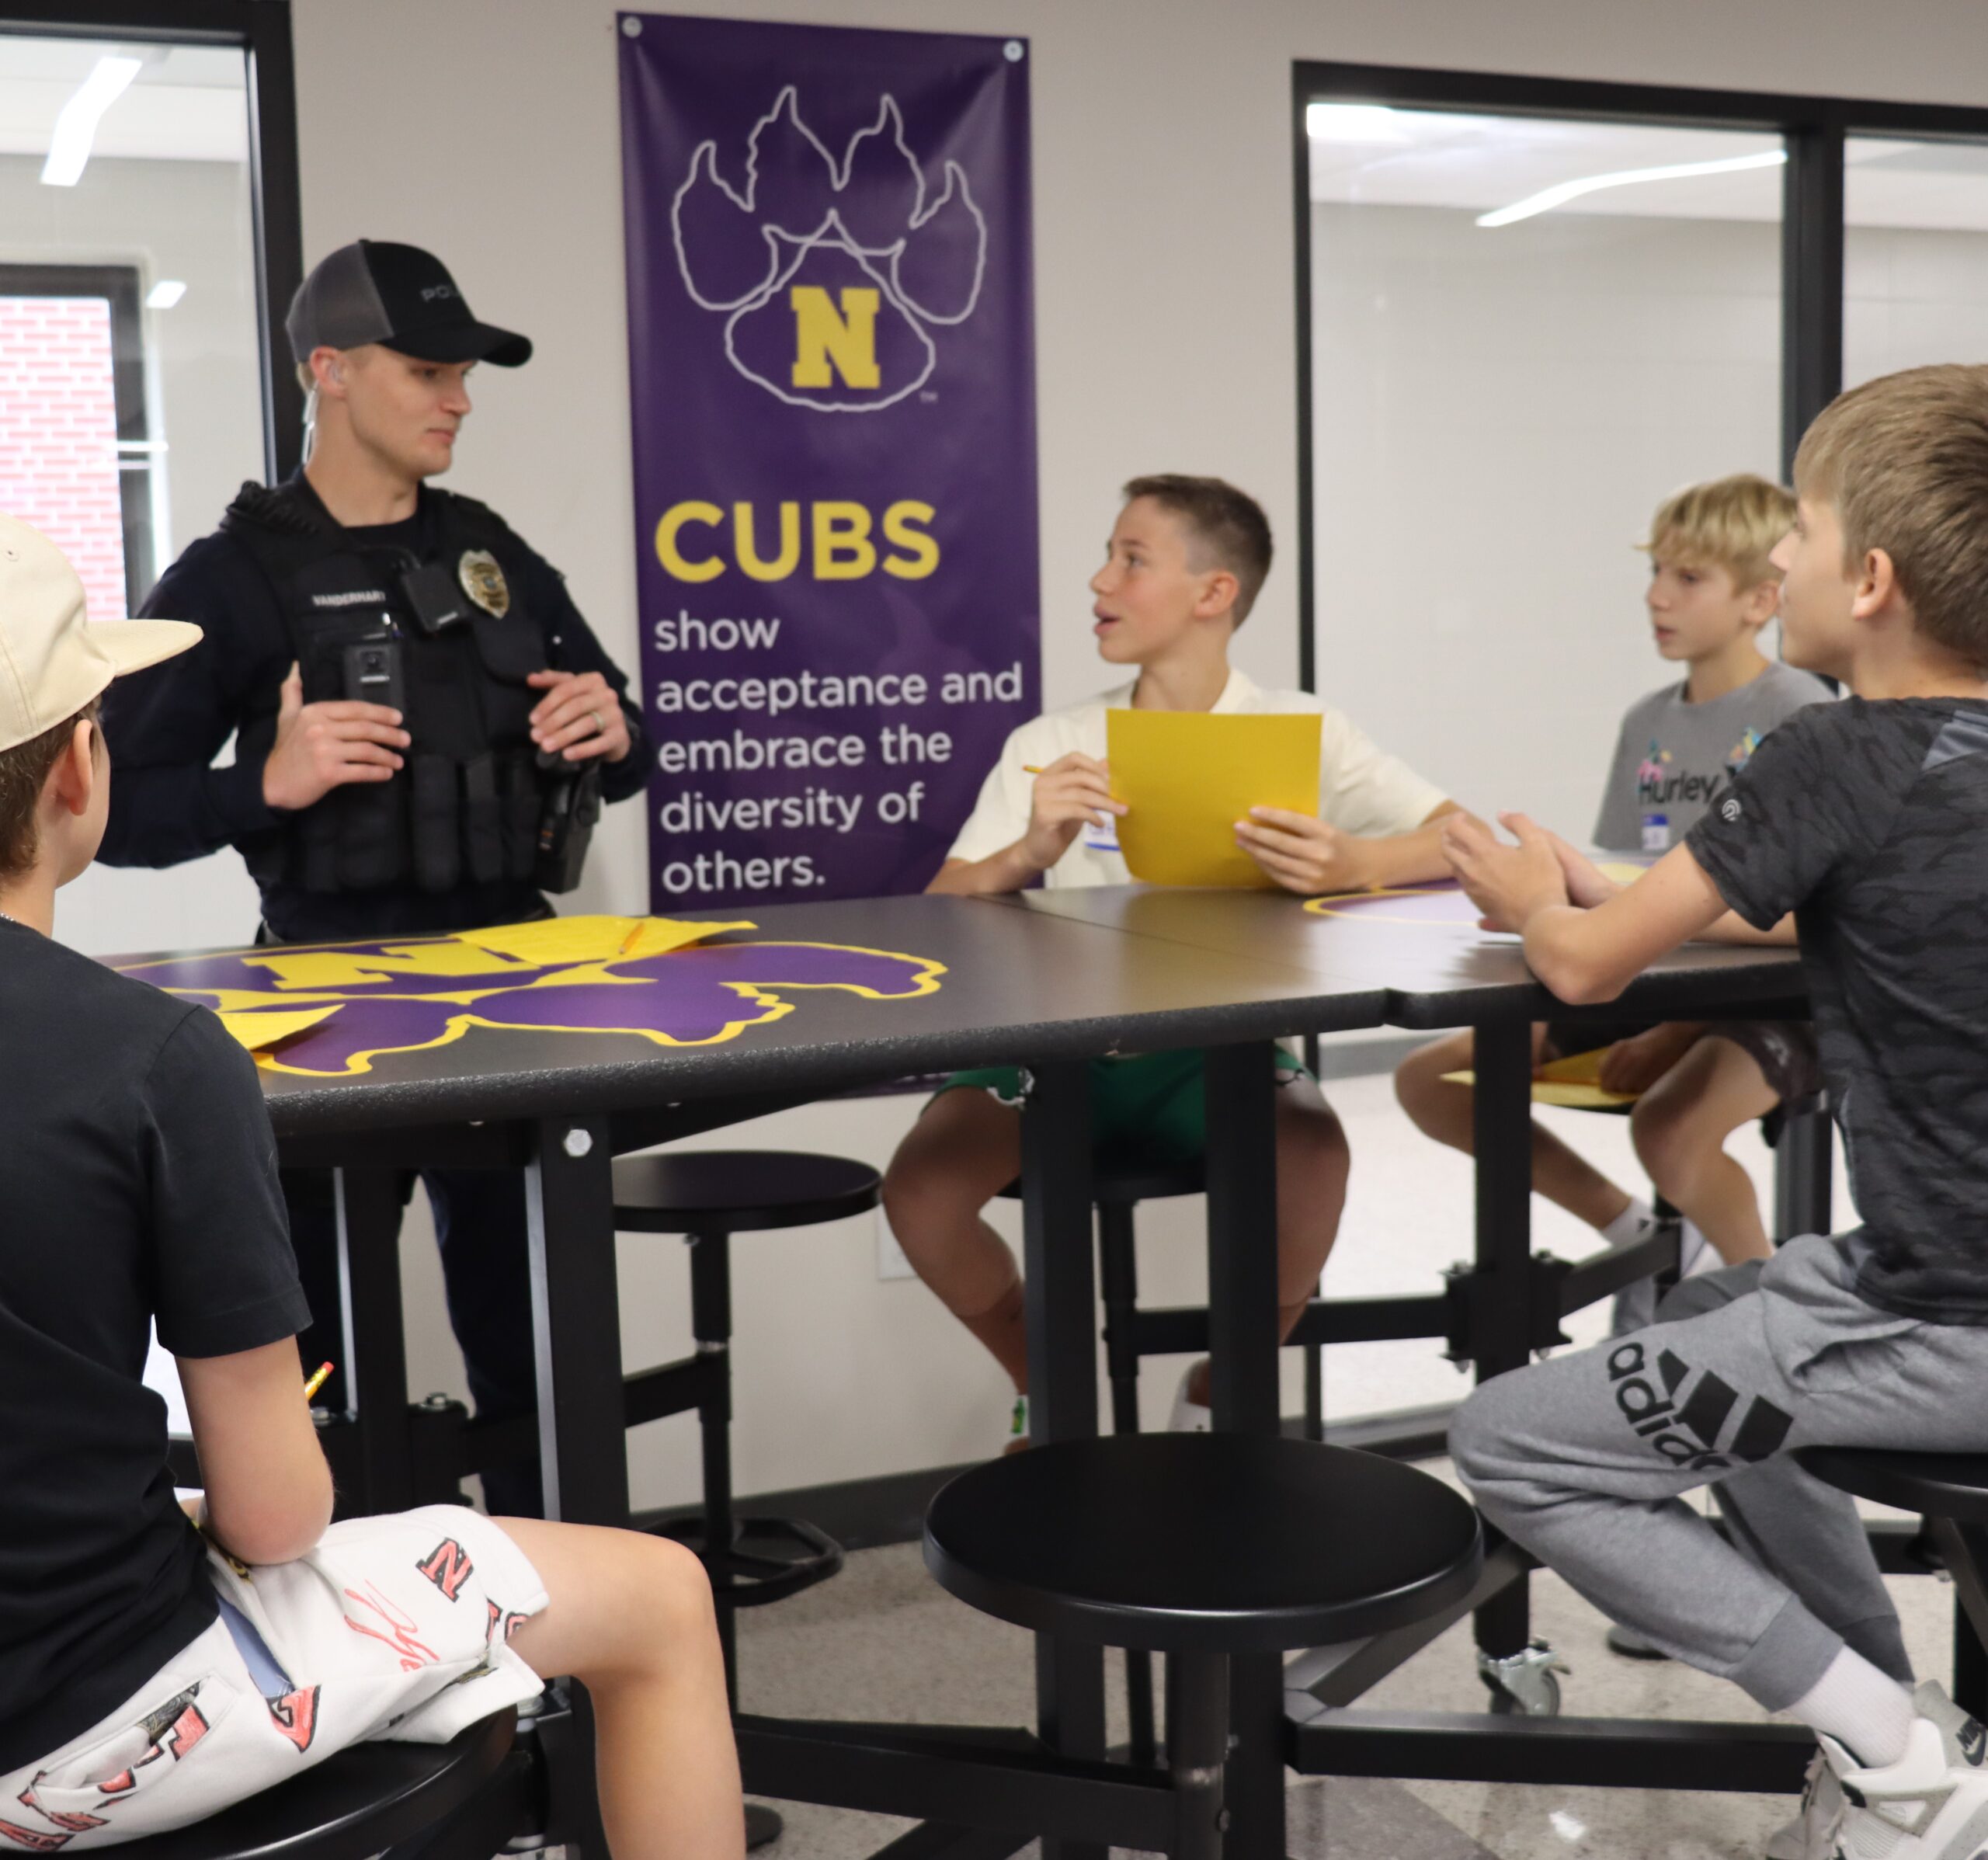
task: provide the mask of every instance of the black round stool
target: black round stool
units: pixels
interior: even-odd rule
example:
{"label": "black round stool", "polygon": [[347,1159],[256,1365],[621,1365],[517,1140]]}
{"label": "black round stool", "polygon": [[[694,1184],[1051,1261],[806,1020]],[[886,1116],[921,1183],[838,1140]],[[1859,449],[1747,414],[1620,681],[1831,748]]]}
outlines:
{"label": "black round stool", "polygon": [[1229,1657],[1334,1644],[1388,1632],[1434,1615],[1467,1596],[1477,1580],[1483,1553],[1478,1516],[1465,1499],[1427,1473],[1371,1455],[1280,1437],[1167,1434],[1051,1443],[975,1468],[941,1490],[926,1514],[924,1559],[939,1584],[974,1608],[1037,1632],[1168,1655],[1166,1750],[1176,1806],[1172,1853],[1184,1860],[1214,1860],[1222,1849],[1223,1767],[1229,1737]]}
{"label": "black round stool", "polygon": [[[111,1850],[132,1860],[366,1860],[434,1831],[447,1848],[423,1844],[420,1851],[456,1852],[455,1830],[440,1826],[463,1812],[474,1816],[479,1796],[491,1793],[500,1768],[523,1771],[528,1760],[513,1747],[517,1715],[508,1709],[472,1725],[446,1745],[376,1740],[351,1746],[288,1781],[185,1828],[124,1843]],[[492,1799],[492,1813],[462,1831],[486,1856],[530,1825],[524,1804]]]}
{"label": "black round stool", "polygon": [[829,1156],[777,1151],[711,1151],[640,1156],[618,1159],[613,1165],[614,1218],[617,1230],[681,1234],[690,1245],[692,1327],[697,1354],[682,1368],[686,1385],[669,1413],[696,1408],[702,1430],[703,1516],[662,1528],[698,1552],[709,1573],[716,1603],[728,1687],[736,1705],[735,1610],[782,1600],[825,1579],[843,1566],[843,1548],[813,1525],[800,1520],[734,1516],[729,1442],[731,1416],[729,1238],[734,1233],[823,1224],[869,1212],[880,1204],[881,1177],[867,1164]]}
{"label": "black round stool", "polygon": [[1988,1455],[1956,1455],[1818,1447],[1798,1449],[1795,1457],[1805,1469],[1825,1483],[1856,1497],[1920,1514],[1932,1550],[1952,1578],[1955,1597],[1952,1697],[1977,1718],[1988,1713]]}
{"label": "black round stool", "polygon": [[[614,1220],[617,1231],[682,1234],[690,1245],[693,1357],[637,1379],[666,1388],[663,1399],[645,1403],[635,1417],[644,1420],[695,1409],[700,1420],[703,1514],[659,1528],[698,1554],[711,1579],[730,1703],[737,1710],[735,1611],[784,1599],[830,1577],[843,1566],[843,1546],[805,1520],[734,1514],[729,1435],[731,1414],[729,1237],[734,1233],[823,1224],[873,1210],[881,1201],[881,1175],[871,1166],[850,1159],[804,1153],[769,1151],[681,1152],[622,1158],[613,1163]],[[781,1823],[774,1810],[748,1803],[748,1846],[756,1848],[779,1836]]]}

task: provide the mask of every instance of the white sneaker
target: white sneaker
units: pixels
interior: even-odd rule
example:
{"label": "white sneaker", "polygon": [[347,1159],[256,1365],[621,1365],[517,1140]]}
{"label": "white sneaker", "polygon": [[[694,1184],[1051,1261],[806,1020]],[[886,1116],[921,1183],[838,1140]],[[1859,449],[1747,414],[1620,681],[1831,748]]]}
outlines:
{"label": "white sneaker", "polygon": [[[1621,1337],[1656,1323],[1659,1294],[1654,1277],[1632,1282],[1617,1294],[1611,1311],[1610,1337]],[[1682,1222],[1679,1253],[1678,1279],[1719,1267],[1723,1262],[1701,1231],[1687,1220]],[[1640,1243],[1656,1230],[1659,1221],[1653,1215],[1639,1222],[1631,1244]]]}
{"label": "white sneaker", "polygon": [[1837,1826],[1844,1807],[1844,1796],[1837,1775],[1819,1748],[1805,1773],[1805,1787],[1799,1816],[1770,1835],[1763,1850],[1766,1860],[1830,1860]]}
{"label": "white sneaker", "polygon": [[1944,1723],[1927,1716],[1915,1717],[1904,1756],[1890,1766],[1860,1768],[1847,1750],[1825,1735],[1818,1742],[1840,1785],[1845,1802],[1832,1851],[1832,1860],[1975,1860],[1988,1846],[1988,1772],[1982,1767],[1988,1735],[1979,1723],[1958,1712],[1939,1694]]}
{"label": "white sneaker", "polygon": [[1183,1375],[1176,1393],[1168,1424],[1168,1431],[1180,1432],[1204,1432],[1211,1431],[1211,1407],[1191,1399],[1188,1389],[1197,1365],[1191,1365]]}

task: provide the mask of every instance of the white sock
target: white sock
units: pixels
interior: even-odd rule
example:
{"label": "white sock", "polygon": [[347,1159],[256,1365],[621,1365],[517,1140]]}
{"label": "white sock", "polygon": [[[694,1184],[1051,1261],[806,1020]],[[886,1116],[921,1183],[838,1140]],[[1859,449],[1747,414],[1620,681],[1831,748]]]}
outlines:
{"label": "white sock", "polygon": [[1602,1239],[1613,1249],[1628,1246],[1641,1236],[1642,1229],[1655,1219],[1650,1205],[1632,1195],[1623,1212],[1599,1230]]}
{"label": "white sock", "polygon": [[1847,1645],[1840,1651],[1816,1685],[1787,1709],[1791,1715],[1846,1746],[1866,1768],[1887,1768],[1905,1755],[1917,1709],[1909,1691]]}

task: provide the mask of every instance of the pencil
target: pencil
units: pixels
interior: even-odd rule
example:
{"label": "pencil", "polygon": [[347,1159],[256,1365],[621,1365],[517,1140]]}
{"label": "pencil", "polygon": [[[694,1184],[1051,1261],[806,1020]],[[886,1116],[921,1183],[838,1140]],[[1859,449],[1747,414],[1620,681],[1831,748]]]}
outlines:
{"label": "pencil", "polygon": [[1042,766],[1024,764],[1023,767],[1023,773],[1033,776],[1040,776],[1044,771]]}
{"label": "pencil", "polygon": [[325,1361],[307,1380],[304,1387],[307,1403],[317,1393],[332,1372],[334,1365],[331,1361]]}

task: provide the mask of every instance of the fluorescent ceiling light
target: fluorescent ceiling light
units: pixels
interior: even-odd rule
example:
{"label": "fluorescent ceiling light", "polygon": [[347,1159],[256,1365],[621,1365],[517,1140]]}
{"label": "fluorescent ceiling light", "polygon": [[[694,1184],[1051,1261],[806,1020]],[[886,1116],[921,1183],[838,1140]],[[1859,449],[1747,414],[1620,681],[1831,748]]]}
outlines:
{"label": "fluorescent ceiling light", "polygon": [[1580,196],[1603,189],[1642,183],[1740,172],[1784,164],[1788,158],[1784,149],[1750,155],[1710,161],[1656,166],[1608,173],[1557,184],[1510,205],[1479,216],[1475,223],[1483,228],[1502,227],[1544,213]]}
{"label": "fluorescent ceiling light", "polygon": [[156,309],[169,309],[177,304],[185,295],[187,287],[184,280],[160,280],[152,287],[145,300],[147,307]]}
{"label": "fluorescent ceiling light", "polygon": [[1388,106],[1368,104],[1312,103],[1306,107],[1307,137],[1314,141],[1347,144],[1406,144],[1412,139],[1400,120],[1401,113]]}
{"label": "fluorescent ceiling light", "polygon": [[40,179],[44,184],[66,186],[76,185],[88,162],[97,124],[108,107],[125,90],[141,68],[142,60],[120,55],[100,57],[92,71],[64,105],[57,119]]}

